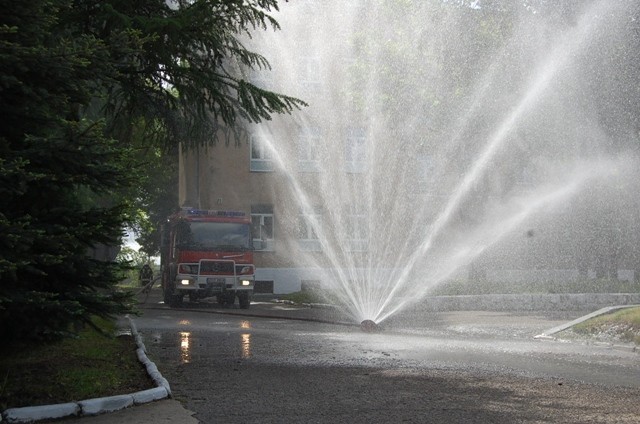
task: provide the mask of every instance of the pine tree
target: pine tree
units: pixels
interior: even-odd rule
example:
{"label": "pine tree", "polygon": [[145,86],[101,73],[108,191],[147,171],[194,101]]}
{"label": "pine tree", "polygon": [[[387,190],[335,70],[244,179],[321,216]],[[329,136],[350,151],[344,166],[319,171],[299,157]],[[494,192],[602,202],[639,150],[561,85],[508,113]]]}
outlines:
{"label": "pine tree", "polygon": [[123,228],[131,218],[131,200],[153,190],[152,185],[140,190],[136,183],[150,156],[137,154],[135,147],[155,152],[183,141],[208,143],[220,123],[232,127],[240,118],[252,121],[268,120],[272,113],[287,113],[305,104],[297,99],[259,89],[242,78],[241,68],[269,67],[265,58],[244,48],[238,35],[270,27],[277,29],[277,23],[267,12],[277,9],[277,0],[176,0],[169,2],[162,0],[35,0],[21,3],[1,0],[0,31],[0,138],[0,320],[0,335],[4,339],[54,340],[71,333],[78,323],[90,323],[93,315],[108,317],[128,311],[127,295],[116,290],[123,269],[110,258],[95,258],[96,247],[120,245]]}
{"label": "pine tree", "polygon": [[90,199],[105,199],[114,191],[131,183],[130,176],[123,172],[127,157],[127,149],[104,136],[104,121],[86,119],[81,111],[90,101],[95,85],[95,75],[105,70],[96,59],[102,48],[100,41],[86,37],[74,39],[52,30],[60,23],[55,19],[64,2],[35,1],[16,4],[4,4],[1,26],[0,56],[0,110],[4,123],[0,131],[0,265],[0,333],[4,338],[54,340],[74,330],[73,324],[88,323],[93,315],[108,317],[127,310],[126,296],[113,289],[121,276],[119,266],[112,262],[93,259],[89,252],[101,244],[114,246],[119,243],[124,214],[122,206],[105,207]]}

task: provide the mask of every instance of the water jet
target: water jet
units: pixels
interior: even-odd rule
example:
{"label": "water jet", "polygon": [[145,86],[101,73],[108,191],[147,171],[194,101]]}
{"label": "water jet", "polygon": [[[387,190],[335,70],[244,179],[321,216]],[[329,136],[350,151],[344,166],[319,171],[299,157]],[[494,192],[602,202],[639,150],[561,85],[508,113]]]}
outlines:
{"label": "water jet", "polygon": [[616,95],[599,88],[620,65],[606,53],[629,37],[623,24],[629,15],[624,2],[594,0],[572,10],[572,18],[561,22],[553,2],[487,2],[444,1],[422,2],[351,2],[307,2],[305,6],[284,5],[278,19],[284,36],[258,41],[257,50],[267,50],[274,70],[262,79],[300,90],[292,92],[312,105],[292,121],[276,119],[252,132],[266,150],[255,149],[256,164],[273,163],[285,186],[272,203],[288,206],[273,213],[284,223],[295,225],[281,245],[291,247],[289,275],[311,282],[328,294],[328,303],[338,303],[365,332],[377,331],[386,318],[417,303],[450,279],[474,285],[477,279],[508,279],[523,281],[584,273],[606,262],[607,249],[615,254],[623,246],[637,246],[638,194],[637,159],[626,180],[610,178],[611,170],[622,169],[611,146],[623,146],[627,123],[618,112],[607,114],[610,128],[603,128],[598,102],[616,104]]}

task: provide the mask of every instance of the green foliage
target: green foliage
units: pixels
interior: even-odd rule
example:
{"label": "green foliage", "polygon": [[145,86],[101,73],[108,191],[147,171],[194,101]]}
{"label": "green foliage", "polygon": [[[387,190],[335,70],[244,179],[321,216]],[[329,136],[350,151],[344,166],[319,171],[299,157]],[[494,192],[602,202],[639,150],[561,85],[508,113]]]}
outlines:
{"label": "green foliage", "polygon": [[264,57],[244,49],[237,37],[253,30],[279,27],[268,12],[277,9],[277,0],[228,1],[224,0],[164,1],[37,0],[17,3],[1,0],[0,36],[0,114],[4,120],[0,132],[0,294],[0,322],[13,324],[0,326],[0,335],[4,340],[25,338],[49,342],[74,332],[79,323],[90,323],[90,316],[109,317],[129,310],[127,295],[115,289],[127,267],[117,262],[109,248],[120,245],[124,226],[136,225],[143,237],[144,250],[150,254],[158,250],[153,227],[177,203],[175,191],[177,184],[177,143],[195,144],[211,142],[219,125],[234,126],[238,117],[253,121],[268,119],[271,113],[287,113],[304,104],[299,100],[259,89],[241,78],[240,67],[269,67]]}
{"label": "green foliage", "polygon": [[108,116],[107,133],[135,148],[136,167],[141,173],[137,187],[124,195],[132,208],[131,219],[143,251],[151,255],[159,253],[159,225],[177,208],[178,160],[178,143],[187,148],[217,141],[219,137],[229,142],[228,134],[241,132],[238,120],[257,122],[270,119],[272,113],[289,113],[305,104],[300,100],[259,88],[248,82],[243,74],[245,70],[270,68],[268,61],[262,56],[245,48],[239,36],[249,36],[256,30],[279,29],[279,25],[268,13],[278,10],[278,0],[254,0],[241,2],[220,0],[173,1],[147,0],[139,2],[115,1],[77,1],[64,15],[64,22],[74,22],[72,30],[83,36],[91,36],[102,40],[111,58],[119,65],[110,76],[110,84],[102,89],[92,103],[91,112],[99,116]]}
{"label": "green foliage", "polygon": [[578,324],[572,327],[572,331],[578,334],[589,335],[594,337],[607,339],[616,338],[626,342],[631,342],[640,345],[640,307],[622,309],[614,312],[598,316]]}
{"label": "green foliage", "polygon": [[136,241],[140,244],[142,252],[149,256],[156,256],[160,249],[160,226],[170,214],[174,212],[178,203],[178,194],[177,190],[178,182],[178,156],[176,151],[163,150],[156,148],[150,148],[139,151],[145,174],[140,179],[136,187],[137,191],[133,199],[133,205],[138,212],[132,220],[132,226],[137,236]]}
{"label": "green foliage", "polygon": [[135,352],[136,344],[130,336],[113,338],[115,327],[112,323],[101,320],[91,321],[100,331],[90,327],[84,328],[77,337],[45,346],[30,347],[3,345],[0,349],[0,411],[12,407],[19,407],[52,404],[135,392],[153,387],[153,383],[149,378],[143,366],[138,362]]}
{"label": "green foliage", "polygon": [[122,262],[129,264],[132,268],[139,268],[146,263],[150,262],[150,256],[142,252],[134,250],[130,247],[125,246],[121,248],[116,259],[117,261]]}
{"label": "green foliage", "polygon": [[68,3],[60,1],[37,1],[19,5],[3,4],[7,11],[1,18],[0,55],[3,65],[0,71],[0,112],[5,120],[0,132],[0,195],[3,199],[0,211],[0,311],[0,321],[11,324],[0,328],[2,339],[32,339],[50,341],[73,332],[74,324],[88,322],[91,315],[108,317],[127,310],[125,294],[115,291],[114,287],[121,277],[120,266],[112,262],[93,259],[90,254],[95,247],[117,245],[120,241],[124,208],[118,205],[100,205],[96,199],[107,199],[113,191],[130,184],[132,175],[126,173],[128,150],[104,136],[104,122],[84,118],[81,105],[87,104],[96,85],[95,77],[109,71],[109,65],[102,62],[102,43],[89,37],[69,38],[65,32],[53,31],[58,24],[57,15]]}
{"label": "green foliage", "polygon": [[72,21],[80,35],[100,38],[108,49],[124,44],[130,47],[110,52],[111,60],[118,63],[117,73],[112,75],[113,83],[102,94],[102,107],[112,118],[109,129],[121,140],[131,136],[133,126],[143,124],[143,140],[154,140],[155,145],[166,143],[204,144],[215,140],[220,124],[233,128],[238,118],[256,122],[269,119],[272,113],[287,113],[305,104],[300,100],[261,89],[246,81],[240,72],[240,68],[268,68],[269,64],[264,57],[245,48],[239,40],[239,35],[250,35],[252,30],[278,29],[278,23],[267,13],[277,9],[277,0],[228,1],[224,0],[179,0],[172,2],[161,0],[135,1],[76,1],[64,17],[65,22]]}
{"label": "green foliage", "polygon": [[150,264],[155,276],[159,275],[159,267],[152,263],[151,257],[144,252],[142,248],[138,251],[128,246],[123,246],[115,259],[126,268],[123,281],[120,284],[121,287],[138,289],[140,285],[139,276],[140,278],[140,270],[143,265],[148,263]]}

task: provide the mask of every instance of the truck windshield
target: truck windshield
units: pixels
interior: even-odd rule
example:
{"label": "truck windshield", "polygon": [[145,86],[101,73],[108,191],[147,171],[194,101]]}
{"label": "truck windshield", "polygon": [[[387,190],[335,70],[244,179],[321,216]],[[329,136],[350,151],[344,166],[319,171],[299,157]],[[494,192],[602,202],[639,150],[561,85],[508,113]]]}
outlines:
{"label": "truck windshield", "polygon": [[185,248],[190,248],[196,250],[227,250],[244,251],[251,249],[251,239],[250,235],[249,224],[233,223],[207,222],[192,222],[182,221],[177,228],[176,243],[178,247]]}

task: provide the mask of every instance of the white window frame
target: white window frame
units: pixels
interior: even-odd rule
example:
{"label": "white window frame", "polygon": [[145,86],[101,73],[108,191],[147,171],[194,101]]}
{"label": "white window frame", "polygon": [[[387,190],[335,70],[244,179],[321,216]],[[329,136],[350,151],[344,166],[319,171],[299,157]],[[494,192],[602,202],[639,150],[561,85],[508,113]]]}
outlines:
{"label": "white window frame", "polygon": [[[254,251],[274,251],[275,229],[275,217],[273,212],[251,212],[252,230],[252,234],[254,245]],[[271,234],[263,234],[263,229],[269,228],[267,224],[264,223],[268,220],[271,220]],[[255,231],[256,225],[254,225],[254,219],[258,218],[259,221],[257,225],[258,231]],[[262,248],[256,248],[256,246],[260,247]]]}
{"label": "white window frame", "polygon": [[535,185],[535,174],[533,165],[530,162],[520,169],[520,170],[516,178],[516,185],[522,189],[529,189]]}
{"label": "white window frame", "polygon": [[299,80],[303,90],[307,93],[319,93],[321,86],[320,70],[322,70],[320,58],[315,56],[304,56],[300,58],[299,68],[300,72],[300,76]]}
{"label": "white window frame", "polygon": [[298,243],[301,250],[306,251],[321,251],[322,249],[321,243],[318,235],[314,227],[313,222],[315,222],[317,226],[322,224],[322,216],[320,212],[316,210],[312,211],[301,211],[298,217]]}
{"label": "white window frame", "polygon": [[436,162],[436,157],[433,155],[423,154],[416,158],[416,169],[415,192],[422,193],[429,193],[435,191],[436,181],[435,182]]}
{"label": "white window frame", "polygon": [[299,135],[298,148],[299,170],[302,172],[320,172],[320,157],[319,152],[321,140],[321,130],[317,127],[305,127],[300,130]]}
{"label": "white window frame", "polygon": [[264,140],[264,137],[257,134],[250,134],[250,171],[257,172],[272,172],[274,169],[274,162],[269,149]]}
{"label": "white window frame", "polygon": [[367,167],[368,144],[365,130],[362,128],[350,128],[347,132],[345,143],[345,168],[347,173],[361,173],[365,171]]}
{"label": "white window frame", "polygon": [[352,212],[347,215],[347,239],[349,250],[354,251],[363,252],[368,250],[369,227],[369,223],[367,215],[361,212]]}

